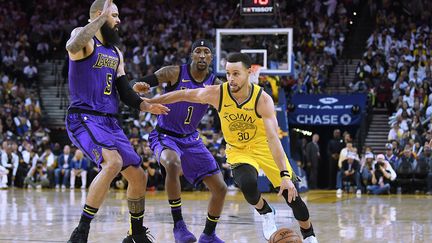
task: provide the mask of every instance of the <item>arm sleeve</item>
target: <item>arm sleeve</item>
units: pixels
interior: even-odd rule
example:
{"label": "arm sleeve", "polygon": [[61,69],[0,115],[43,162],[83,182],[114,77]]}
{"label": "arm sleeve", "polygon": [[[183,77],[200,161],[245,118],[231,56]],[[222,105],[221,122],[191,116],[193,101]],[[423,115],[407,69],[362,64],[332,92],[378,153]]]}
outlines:
{"label": "arm sleeve", "polygon": [[120,96],[120,100],[130,107],[134,108],[139,110],[142,100],[132,89],[129,85],[126,75],[120,76],[122,77],[117,78],[116,83],[117,90]]}
{"label": "arm sleeve", "polygon": [[155,74],[149,74],[151,75],[147,75],[141,78],[135,79],[133,80],[129,83],[131,87],[136,83],[139,82],[144,82],[150,85],[150,87],[154,87],[159,85],[159,82]]}

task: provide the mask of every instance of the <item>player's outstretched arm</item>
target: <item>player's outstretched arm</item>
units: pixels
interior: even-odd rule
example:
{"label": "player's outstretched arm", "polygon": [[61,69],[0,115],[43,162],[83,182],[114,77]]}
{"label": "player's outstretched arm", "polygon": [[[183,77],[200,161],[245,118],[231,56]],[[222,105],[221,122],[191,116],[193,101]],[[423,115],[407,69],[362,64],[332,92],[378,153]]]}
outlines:
{"label": "player's outstretched arm", "polygon": [[[278,125],[276,117],[274,111],[275,110],[273,101],[267,93],[263,92],[258,102],[257,109],[258,114],[262,117],[264,124],[269,147],[273,158],[278,167],[281,172],[282,181],[281,183],[280,190],[278,195],[281,195],[284,190],[288,190],[288,201],[295,200],[298,194],[294,185],[291,180],[292,175],[282,174],[288,170],[284,151],[278,135]],[[293,171],[290,167],[289,171]]]}
{"label": "player's outstretched arm", "polygon": [[165,66],[158,70],[153,74],[147,75],[141,78],[135,79],[130,82],[130,84],[133,88],[134,91],[138,93],[146,93],[149,91],[150,87],[154,87],[157,86],[162,83],[170,83],[168,84],[173,85],[177,82],[180,71],[180,67],[178,66]]}
{"label": "player's outstretched arm", "polygon": [[177,91],[169,92],[160,96],[155,97],[151,99],[147,99],[150,103],[169,104],[178,102],[183,101],[194,103],[209,104],[216,108],[218,107],[220,92],[220,85],[211,85],[203,88],[192,89],[188,89]]}
{"label": "player's outstretched arm", "polygon": [[[109,15],[111,15],[112,9],[112,0],[106,0],[104,7],[100,15],[84,27],[80,27],[76,28],[72,31],[70,39],[66,42],[66,49],[73,59],[75,54],[82,50],[84,47],[89,46],[90,51],[87,52],[91,54],[93,46],[91,41],[93,37],[106,21]],[[79,58],[78,56],[74,58]]]}
{"label": "player's outstretched arm", "polygon": [[160,104],[151,104],[144,100],[136,93],[132,89],[129,85],[129,82],[126,75],[124,68],[124,63],[123,56],[120,50],[116,47],[117,51],[119,55],[120,62],[117,69],[116,87],[120,97],[120,100],[124,102],[127,105],[133,108],[138,109],[141,111],[148,112],[155,114],[168,114],[169,108]]}

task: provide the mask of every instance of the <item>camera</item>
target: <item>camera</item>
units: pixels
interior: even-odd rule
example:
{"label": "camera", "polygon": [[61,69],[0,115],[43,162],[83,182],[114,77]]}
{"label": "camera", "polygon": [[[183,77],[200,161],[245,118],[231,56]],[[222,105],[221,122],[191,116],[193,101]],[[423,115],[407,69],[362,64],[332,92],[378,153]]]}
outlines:
{"label": "camera", "polygon": [[379,170],[381,166],[382,167],[384,168],[384,163],[382,162],[377,162],[375,165],[375,170]]}

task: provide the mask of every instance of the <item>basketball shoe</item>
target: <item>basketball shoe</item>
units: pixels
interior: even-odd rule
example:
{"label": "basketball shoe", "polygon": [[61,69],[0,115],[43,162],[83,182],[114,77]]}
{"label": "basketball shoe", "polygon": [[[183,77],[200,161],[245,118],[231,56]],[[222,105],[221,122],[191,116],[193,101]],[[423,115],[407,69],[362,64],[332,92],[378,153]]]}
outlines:
{"label": "basketball shoe", "polygon": [[310,236],[306,238],[303,240],[303,243],[318,243],[318,242],[315,236]]}
{"label": "basketball shoe", "polygon": [[147,228],[143,226],[143,233],[135,235],[130,235],[128,234],[126,238],[123,239],[122,243],[153,243],[154,241],[154,237],[152,236]]}
{"label": "basketball shoe", "polygon": [[214,232],[210,235],[208,235],[204,233],[202,233],[199,239],[198,243],[225,243],[224,241],[220,239],[216,236],[215,232]]}
{"label": "basketball shoe", "polygon": [[87,243],[88,236],[90,227],[79,227],[79,226],[75,228],[71,235],[69,241],[68,239],[67,243]]}
{"label": "basketball shoe", "polygon": [[263,219],[262,224],[263,234],[265,239],[268,240],[269,240],[272,234],[277,231],[277,227],[275,221],[275,216],[276,210],[270,205],[269,205],[271,208],[272,210],[273,211],[262,215]]}
{"label": "basketball shoe", "polygon": [[173,230],[175,241],[177,243],[187,243],[196,242],[197,239],[196,238],[187,228],[185,222],[182,220],[181,220],[177,222],[176,223],[173,229]]}

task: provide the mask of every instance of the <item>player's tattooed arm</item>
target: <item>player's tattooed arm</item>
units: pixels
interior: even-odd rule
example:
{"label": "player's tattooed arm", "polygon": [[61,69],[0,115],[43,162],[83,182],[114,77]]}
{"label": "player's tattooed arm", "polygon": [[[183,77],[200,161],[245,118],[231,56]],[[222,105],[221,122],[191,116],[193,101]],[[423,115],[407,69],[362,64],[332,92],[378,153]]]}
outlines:
{"label": "player's tattooed arm", "polygon": [[180,67],[178,66],[165,66],[155,72],[155,74],[159,83],[170,83],[168,84],[173,85],[178,81],[178,77],[180,72]]}
{"label": "player's tattooed arm", "polygon": [[92,21],[88,24],[86,26],[77,28],[72,31],[70,39],[66,42],[66,49],[70,54],[75,54],[81,50],[89,44],[93,37],[106,21],[108,17],[112,11],[112,0],[107,0],[105,3],[104,8],[99,16]]}
{"label": "player's tattooed arm", "polygon": [[130,82],[130,86],[132,87],[135,92],[143,94],[147,93],[150,89],[150,87],[154,87],[157,86],[162,83],[167,83],[171,85],[173,85],[177,82],[180,70],[180,66],[166,66],[158,70],[153,74],[147,75],[144,77],[139,79],[135,79]]}

